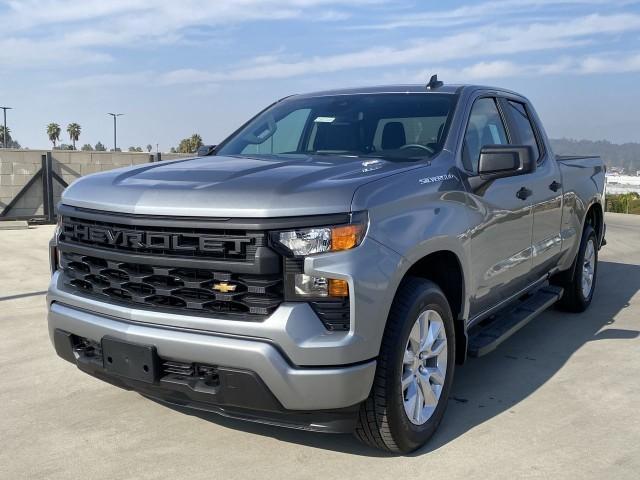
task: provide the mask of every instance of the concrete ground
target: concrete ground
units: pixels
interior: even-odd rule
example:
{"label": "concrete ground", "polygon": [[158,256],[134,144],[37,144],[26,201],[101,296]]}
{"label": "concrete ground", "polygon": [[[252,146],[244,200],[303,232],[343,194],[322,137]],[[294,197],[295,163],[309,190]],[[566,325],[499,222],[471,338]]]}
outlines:
{"label": "concrete ground", "polygon": [[431,443],[418,453],[403,457],[388,456],[361,446],[352,437],[299,432],[212,417],[207,420],[175,411],[87,376],[55,356],[47,335],[44,299],[48,278],[47,242],[53,230],[50,226],[0,233],[0,479],[97,478],[134,479],[181,478],[199,479],[310,478],[483,478],[638,478],[640,467],[640,254],[640,217],[607,214],[609,244],[601,251],[596,297],[589,311],[578,316],[549,310],[490,355],[472,360],[457,370],[454,389],[443,424]]}

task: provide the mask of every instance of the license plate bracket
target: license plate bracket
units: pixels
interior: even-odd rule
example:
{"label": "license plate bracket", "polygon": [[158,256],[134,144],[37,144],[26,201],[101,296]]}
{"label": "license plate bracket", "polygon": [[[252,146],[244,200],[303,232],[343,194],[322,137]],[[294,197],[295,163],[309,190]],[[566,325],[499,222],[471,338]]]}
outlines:
{"label": "license plate bracket", "polygon": [[103,365],[106,372],[122,376],[131,379],[149,383],[153,383],[157,380],[158,368],[159,363],[157,354],[154,346],[136,344],[105,336],[102,340]]}

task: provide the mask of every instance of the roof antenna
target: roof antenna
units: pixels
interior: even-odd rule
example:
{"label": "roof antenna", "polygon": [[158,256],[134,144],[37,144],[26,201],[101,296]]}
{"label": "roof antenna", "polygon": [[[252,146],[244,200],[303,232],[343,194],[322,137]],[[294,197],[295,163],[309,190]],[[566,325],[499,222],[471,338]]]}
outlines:
{"label": "roof antenna", "polygon": [[443,82],[438,80],[437,75],[437,73],[430,78],[429,82],[426,86],[427,90],[433,90],[437,88],[444,86]]}

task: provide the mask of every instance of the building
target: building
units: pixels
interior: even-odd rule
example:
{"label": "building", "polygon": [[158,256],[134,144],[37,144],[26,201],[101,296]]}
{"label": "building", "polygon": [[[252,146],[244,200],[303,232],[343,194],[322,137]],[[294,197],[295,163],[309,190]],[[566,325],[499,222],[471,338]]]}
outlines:
{"label": "building", "polygon": [[610,173],[606,175],[606,190],[607,194],[621,194],[634,192],[640,194],[640,176],[622,175],[614,173]]}

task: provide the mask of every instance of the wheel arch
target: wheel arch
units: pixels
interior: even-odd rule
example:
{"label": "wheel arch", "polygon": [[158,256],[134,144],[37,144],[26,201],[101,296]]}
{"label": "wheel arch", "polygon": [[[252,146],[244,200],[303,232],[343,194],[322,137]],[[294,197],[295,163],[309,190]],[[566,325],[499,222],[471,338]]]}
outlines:
{"label": "wheel arch", "polygon": [[596,233],[596,238],[598,242],[598,248],[602,247],[602,243],[605,232],[604,217],[604,210],[601,203],[598,199],[593,199],[586,208],[584,217],[582,221],[582,226],[580,230],[575,255],[569,268],[558,273],[552,277],[552,283],[560,285],[568,283],[575,273],[580,245],[580,240],[587,225],[591,225],[594,229]]}
{"label": "wheel arch", "polygon": [[604,210],[602,204],[598,200],[594,200],[589,206],[586,212],[582,227],[584,231],[585,226],[589,224],[593,227],[596,232],[596,235],[599,247],[601,246],[604,235]]}
{"label": "wheel arch", "polygon": [[422,278],[433,282],[443,291],[451,309],[454,321],[456,340],[456,363],[463,363],[466,358],[467,339],[464,318],[466,311],[466,296],[465,274],[462,261],[458,255],[451,250],[438,250],[429,253],[414,261],[405,272],[396,290],[394,298],[405,279],[409,277]]}

